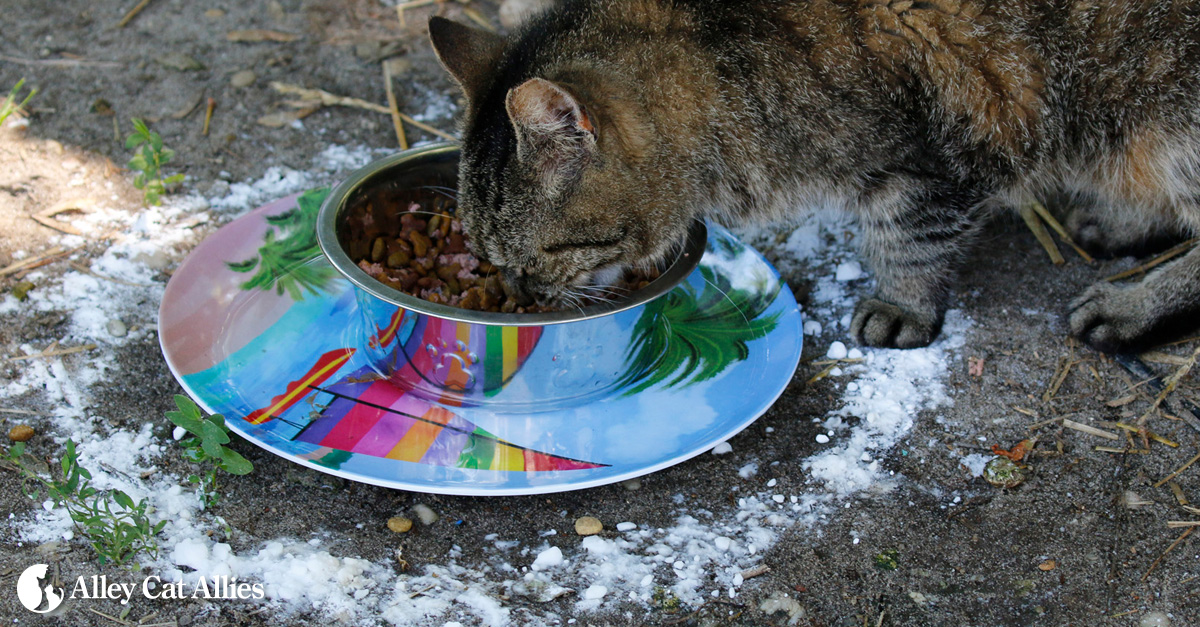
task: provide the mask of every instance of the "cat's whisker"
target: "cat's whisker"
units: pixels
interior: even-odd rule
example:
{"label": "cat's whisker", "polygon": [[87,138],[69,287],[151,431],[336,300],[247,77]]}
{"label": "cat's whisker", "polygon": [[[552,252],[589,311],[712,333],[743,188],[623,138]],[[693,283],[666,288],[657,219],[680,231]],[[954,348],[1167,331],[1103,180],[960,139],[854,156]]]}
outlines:
{"label": "cat's whisker", "polygon": [[457,189],[449,187],[442,186],[426,185],[419,188],[425,190],[430,190],[441,194],[447,198],[457,201]]}

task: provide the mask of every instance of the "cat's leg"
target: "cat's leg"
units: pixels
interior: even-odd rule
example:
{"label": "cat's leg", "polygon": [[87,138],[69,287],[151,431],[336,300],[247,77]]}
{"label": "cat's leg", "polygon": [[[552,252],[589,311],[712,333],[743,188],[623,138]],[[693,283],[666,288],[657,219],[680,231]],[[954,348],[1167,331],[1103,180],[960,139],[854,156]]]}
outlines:
{"label": "cat's leg", "polygon": [[1132,209],[1126,204],[1116,204],[1112,201],[1103,200],[1095,195],[1078,192],[1071,194],[1054,194],[1047,198],[1047,204],[1053,212],[1061,216],[1064,227],[1071,233],[1074,241],[1090,254],[1102,258],[1110,258],[1122,256],[1143,256],[1169,247],[1185,239],[1186,235],[1176,220],[1162,212]]}
{"label": "cat's leg", "polygon": [[909,180],[888,184],[889,192],[873,194],[874,200],[862,208],[860,223],[862,234],[861,249],[877,279],[877,291],[872,297],[859,303],[852,320],[851,332],[859,342],[869,346],[907,348],[925,346],[933,341],[941,329],[953,280],[971,242],[982,226],[983,219],[978,196],[956,186],[937,182],[916,182]]}
{"label": "cat's leg", "polygon": [[1143,350],[1166,341],[1184,336],[1189,331],[1200,328],[1200,248],[1194,248],[1188,255],[1150,273],[1140,284],[1124,287],[1102,282],[1093,285],[1071,304],[1068,320],[1072,334],[1095,348],[1107,352],[1126,352]]}

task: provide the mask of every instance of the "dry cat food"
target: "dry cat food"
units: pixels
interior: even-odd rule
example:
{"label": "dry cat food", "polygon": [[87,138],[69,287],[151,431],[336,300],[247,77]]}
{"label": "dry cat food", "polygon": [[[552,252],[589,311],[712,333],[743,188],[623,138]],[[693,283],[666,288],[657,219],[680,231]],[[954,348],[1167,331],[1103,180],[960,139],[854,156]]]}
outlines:
{"label": "dry cat food", "polygon": [[[343,238],[343,244],[352,260],[369,275],[390,287],[428,301],[472,310],[511,313],[540,313],[556,310],[542,305],[519,305],[493,265],[480,260],[469,252],[460,221],[451,215],[452,205],[440,199],[430,203],[400,202],[378,196],[363,200],[351,209],[346,224],[348,236]],[[651,273],[630,271],[609,291],[618,294],[630,293],[646,286],[658,276],[657,270]],[[375,203],[387,203],[382,211]]]}

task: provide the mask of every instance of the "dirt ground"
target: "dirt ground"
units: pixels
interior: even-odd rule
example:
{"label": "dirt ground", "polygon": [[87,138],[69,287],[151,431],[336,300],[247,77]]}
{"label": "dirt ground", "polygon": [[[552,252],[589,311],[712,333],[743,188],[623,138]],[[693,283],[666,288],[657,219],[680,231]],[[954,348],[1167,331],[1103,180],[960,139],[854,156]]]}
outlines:
{"label": "dirt ground", "polygon": [[[1104,441],[1051,421],[1064,416],[1113,431],[1112,421],[1136,422],[1151,402],[1129,387],[1135,378],[1111,359],[1068,341],[1060,315],[1073,295],[1093,281],[1135,264],[1129,259],[1054,267],[1022,224],[1006,222],[993,226],[959,283],[956,306],[973,320],[965,346],[956,352],[946,384],[954,406],[921,414],[905,439],[881,458],[897,478],[888,488],[854,496],[818,527],[796,525],[764,555],[771,572],[747,581],[737,599],[675,610],[617,601],[607,610],[579,617],[579,625],[784,625],[789,615],[763,613],[760,602],[781,591],[793,594],[806,611],[794,624],[836,627],[1200,624],[1200,560],[1195,541],[1166,522],[1197,518],[1182,505],[1200,497],[1200,468],[1185,469],[1175,480],[1180,493],[1158,483],[1197,454],[1200,434],[1159,412],[1147,424],[1179,448],[1154,443],[1145,454],[1095,451],[1095,445],[1126,446],[1126,440]],[[404,27],[393,9],[371,0],[282,0],[258,3],[154,0],[123,29],[115,25],[135,3],[129,0],[63,0],[34,7],[7,2],[0,12],[0,91],[23,78],[38,90],[29,127],[0,133],[4,175],[0,193],[0,268],[11,264],[17,251],[44,253],[58,234],[28,218],[71,199],[115,196],[136,207],[123,139],[133,117],[147,119],[177,153],[171,170],[187,174],[186,188],[204,195],[232,182],[255,179],[273,165],[308,169],[316,152],[331,144],[394,147],[396,141],[388,115],[346,107],[325,107],[303,119],[302,128],[260,125],[264,115],[290,111],[270,83],[275,80],[385,104],[381,59],[400,58],[403,74],[395,82],[401,109],[415,114],[453,91],[424,40],[424,21],[434,11],[464,19],[464,7],[496,23],[495,2],[449,2],[411,11]],[[669,526],[677,493],[722,515],[746,458],[764,462],[755,484],[772,477],[801,484],[819,426],[809,419],[835,409],[838,395],[829,378],[807,383],[821,368],[804,362],[776,406],[730,443],[738,455],[705,455],[642,479],[636,491],[617,485],[547,496],[478,498],[419,495],[348,482],[302,469],[248,444],[238,447],[257,467],[251,480],[235,479],[220,511],[244,547],[266,538],[331,532],[341,553],[389,561],[397,541],[383,521],[419,502],[436,509],[445,523],[405,536],[403,553],[413,568],[438,562],[457,544],[464,564],[487,562],[488,533],[538,545],[540,529],[560,529],[580,515]],[[150,334],[119,349],[120,376],[88,408],[119,427],[160,418],[179,389],[161,357],[156,336]],[[24,612],[10,591],[18,571],[37,561],[55,561],[67,573],[120,572],[90,564],[85,548],[48,555],[0,530],[0,616],[16,624],[108,625],[116,622],[84,611],[44,620]],[[966,471],[960,459],[1037,436],[1026,482],[1012,489],[997,488]],[[184,625],[268,625],[272,615],[231,603],[216,617],[196,607],[138,600],[129,617],[157,612]],[[5,314],[0,343],[7,358],[23,343],[43,346],[61,335],[62,314]],[[12,472],[0,472],[0,513],[32,510]],[[573,597],[535,606],[514,600],[514,625],[526,615],[572,617]],[[292,41],[229,42],[228,32],[254,28],[296,35]],[[833,334],[805,346],[805,362],[821,358]],[[23,363],[0,359],[0,384],[17,377]],[[55,453],[53,439],[39,434],[28,446],[44,456]],[[1176,396],[1197,398],[1196,373],[1182,380]],[[163,281],[187,249],[166,251]],[[802,299],[809,282],[797,272],[786,278]],[[255,72],[253,83],[235,88],[230,79],[245,69]],[[89,241],[77,261],[103,252],[104,241]],[[38,394],[28,394],[15,409],[40,411]],[[1162,349],[1174,355],[1191,355],[1197,341]],[[897,568],[880,568],[877,557],[894,550]],[[182,466],[177,450],[168,449],[166,467]],[[17,414],[0,414],[4,432],[19,420]],[[97,602],[94,608],[116,617],[122,608]],[[314,615],[293,618],[295,624],[326,624]],[[1162,375],[1179,366],[1146,360]],[[204,134],[207,98],[217,103]],[[0,289],[10,291],[19,280],[0,277]],[[151,321],[159,303],[147,302],[145,319]],[[451,132],[449,118],[429,122]],[[410,139],[432,139],[409,127]],[[214,226],[197,228],[197,241]]]}

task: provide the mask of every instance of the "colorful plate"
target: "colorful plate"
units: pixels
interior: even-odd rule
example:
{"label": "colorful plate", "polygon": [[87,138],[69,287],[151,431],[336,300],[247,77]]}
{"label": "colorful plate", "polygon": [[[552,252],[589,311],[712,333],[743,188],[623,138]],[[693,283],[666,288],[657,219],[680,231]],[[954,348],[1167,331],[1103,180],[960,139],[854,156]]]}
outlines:
{"label": "colorful plate", "polygon": [[[270,203],[226,225],[196,248],[169,281],[160,310],[160,341],[167,363],[188,394],[209,412],[225,414],[231,430],[273,453],[318,470],[365,483],[423,492],[469,495],[536,494],[585,488],[626,480],[685,461],[737,434],[768,409],[790,382],[801,353],[801,316],[794,299],[770,264],[719,226],[710,225],[707,249],[698,269],[673,291],[650,304],[611,317],[623,345],[554,346],[536,341],[514,342],[519,364],[509,383],[484,406],[458,407],[408,393],[374,374],[361,350],[364,320],[353,287],[333,271],[308,234],[324,189]],[[573,373],[562,360],[611,363],[625,370],[625,383],[571,405],[540,408],[533,393],[552,374]],[[392,332],[414,334],[411,327]]]}

